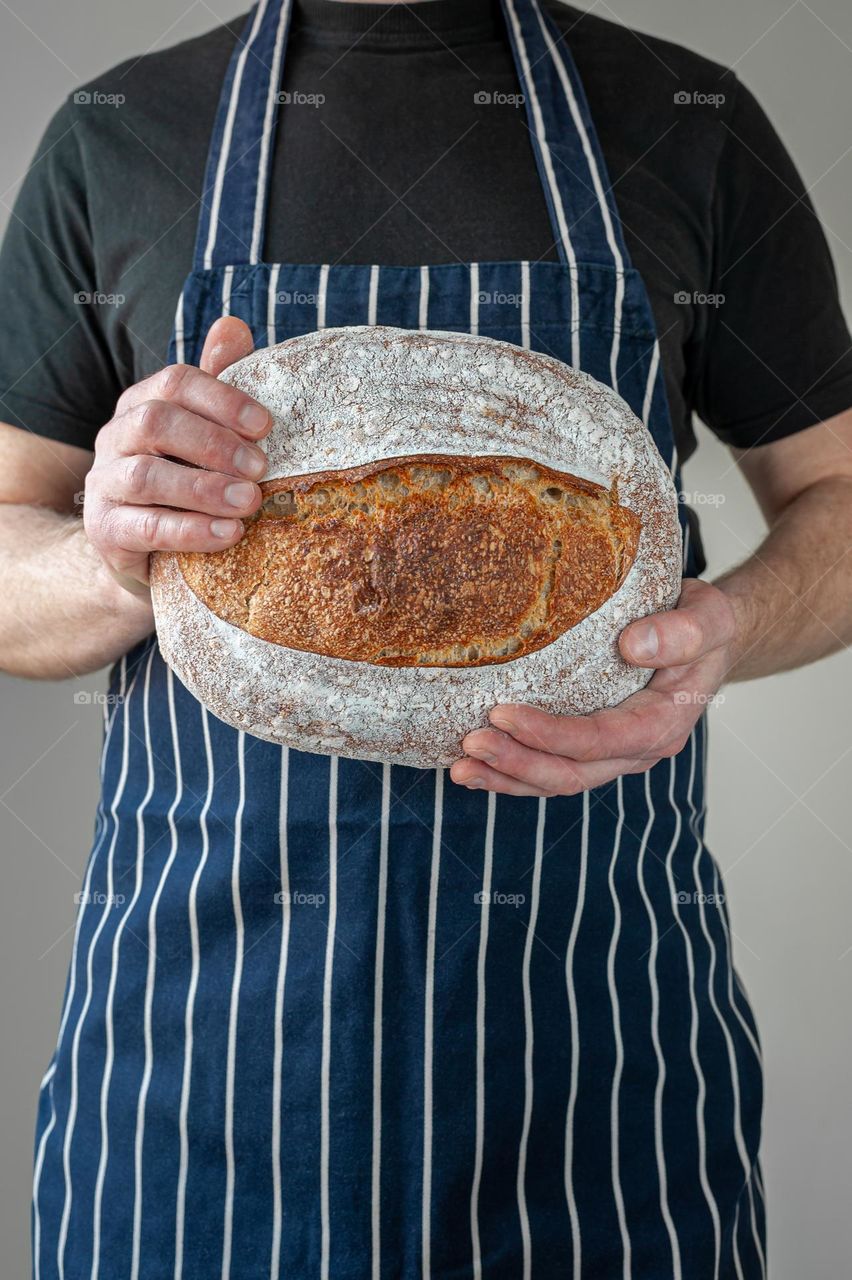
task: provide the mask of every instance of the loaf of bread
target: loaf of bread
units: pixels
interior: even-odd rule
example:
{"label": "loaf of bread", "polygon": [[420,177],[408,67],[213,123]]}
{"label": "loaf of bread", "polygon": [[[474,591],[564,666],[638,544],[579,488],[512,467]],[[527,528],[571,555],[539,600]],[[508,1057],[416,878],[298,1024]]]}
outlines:
{"label": "loaf of bread", "polygon": [[180,678],[215,714],[241,729],[294,747],[426,767],[452,763],[465,733],[483,723],[495,702],[527,701],[557,712],[584,713],[616,702],[642,686],[650,674],[624,664],[617,650],[617,635],[630,620],[674,603],[680,587],[680,542],[674,485],[645,427],[611,390],[566,365],[506,343],[465,335],[361,327],[321,331],[254,353],[222,374],[273,411],[263,503],[238,545],[222,552],[161,554],[153,558],[152,587],[160,648]]}

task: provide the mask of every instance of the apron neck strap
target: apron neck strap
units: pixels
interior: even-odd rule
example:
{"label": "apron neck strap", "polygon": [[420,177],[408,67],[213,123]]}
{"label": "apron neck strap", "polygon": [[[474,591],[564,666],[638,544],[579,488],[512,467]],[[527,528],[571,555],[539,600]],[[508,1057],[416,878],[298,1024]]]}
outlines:
{"label": "apron neck strap", "polygon": [[[531,141],[546,198],[559,259],[573,269],[578,262],[600,263],[622,271],[630,264],[606,168],[580,79],[564,38],[537,0],[500,0],[523,96]],[[233,51],[222,89],[209,150],[196,240],[194,270],[261,262],[283,65],[294,0],[259,0],[249,15]]]}

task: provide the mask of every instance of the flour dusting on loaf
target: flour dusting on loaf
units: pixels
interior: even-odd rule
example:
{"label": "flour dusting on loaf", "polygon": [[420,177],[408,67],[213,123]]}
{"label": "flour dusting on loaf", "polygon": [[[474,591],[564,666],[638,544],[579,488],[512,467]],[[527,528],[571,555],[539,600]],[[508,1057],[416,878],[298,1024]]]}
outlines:
{"label": "flour dusting on loaf", "polygon": [[[461,665],[417,665],[417,646],[400,644],[399,624],[390,651],[409,665],[383,665],[372,642],[341,648],[345,636],[339,627],[336,652],[357,653],[357,658],[331,656],[263,638],[287,633],[286,621],[271,614],[258,635],[244,628],[248,616],[229,612],[228,601],[199,584],[222,578],[220,554],[188,559],[165,553],[153,557],[152,586],[159,643],[164,656],[191,692],[224,721],[257,736],[302,749],[423,767],[446,766],[459,757],[464,734],[486,723],[488,710],[497,702],[529,702],[558,713],[584,714],[619,702],[645,685],[650,673],[625,664],[617,651],[617,637],[628,621],[673,606],[680,590],[681,552],[676,496],[670,475],[643,424],[612,390],[556,360],[501,342],[470,335],[363,327],[319,331],[254,353],[226,370],[221,379],[244,390],[271,409],[275,424],[263,446],[270,461],[263,488],[271,495],[314,473],[374,475],[378,461],[411,465],[424,455],[458,459],[458,472],[470,469],[470,459],[492,459],[492,468],[521,460],[575,479],[584,491],[610,491],[635,523],[629,571],[610,582],[601,604],[592,592],[583,597],[594,610],[551,640],[541,631],[542,647],[482,663],[479,651],[445,645],[429,651],[440,660],[462,653]],[[290,636],[305,640],[294,615]]]}

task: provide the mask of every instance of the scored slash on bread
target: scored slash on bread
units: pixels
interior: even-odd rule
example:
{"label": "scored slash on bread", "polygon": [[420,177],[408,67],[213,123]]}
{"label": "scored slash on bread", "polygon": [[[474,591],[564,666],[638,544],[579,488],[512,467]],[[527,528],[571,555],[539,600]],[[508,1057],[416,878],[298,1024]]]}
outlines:
{"label": "scored slash on bread", "polygon": [[543,648],[598,608],[621,586],[633,562],[642,525],[637,514],[618,503],[617,491],[524,458],[427,454],[385,459],[364,466],[277,479],[262,486],[265,501],[238,545],[215,555],[184,553],[178,558],[185,579],[198,598],[221,619],[268,642],[331,657],[391,667],[459,667],[503,663]]}

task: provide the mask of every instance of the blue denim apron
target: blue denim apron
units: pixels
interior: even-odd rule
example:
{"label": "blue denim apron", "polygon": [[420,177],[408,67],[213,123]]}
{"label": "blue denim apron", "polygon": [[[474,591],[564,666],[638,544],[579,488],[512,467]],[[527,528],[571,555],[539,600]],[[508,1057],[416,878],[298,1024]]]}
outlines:
{"label": "blue denim apron", "polygon": [[[761,1105],[759,1049],[751,1011],[732,965],[729,928],[717,869],[703,842],[705,737],[700,725],[679,757],[579,797],[515,798],[457,788],[443,770],[416,770],[291,751],[237,732],[210,715],[168,671],[152,637],[120,661],[112,676],[95,844],[87,867],[58,1042],[40,1092],[33,1211],[35,1274],[39,1279],[336,1280],[598,1277],[756,1280],[764,1274],[762,1185],[757,1161]],[[179,302],[170,358],[197,363],[208,326],[223,312],[244,318],[260,346],[327,326],[377,324],[479,333],[546,352],[613,386],[645,421],[663,457],[677,469],[655,329],[645,285],[630,264],[594,127],[569,50],[536,0],[503,0],[503,9],[560,259],[418,266],[268,264],[261,260],[273,133],[291,0],[264,0],[251,12],[226,76],[212,142],[194,267]]]}

